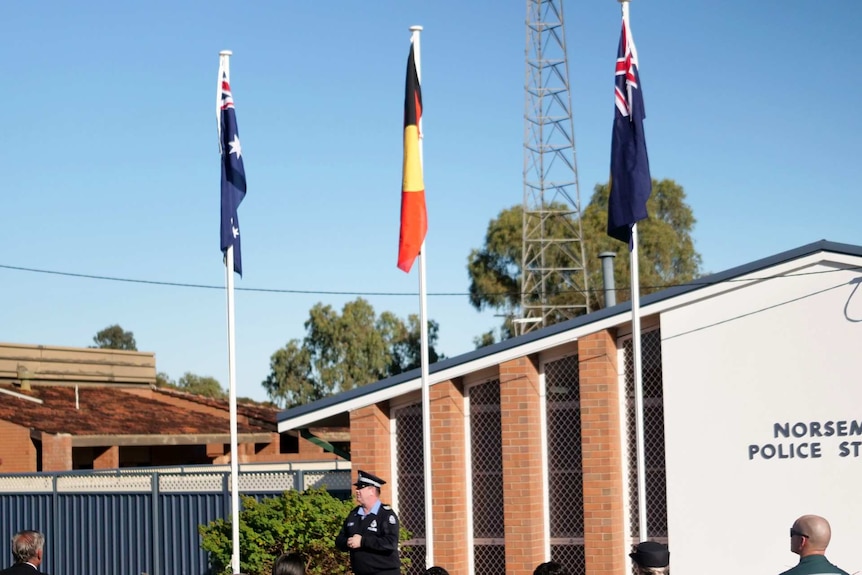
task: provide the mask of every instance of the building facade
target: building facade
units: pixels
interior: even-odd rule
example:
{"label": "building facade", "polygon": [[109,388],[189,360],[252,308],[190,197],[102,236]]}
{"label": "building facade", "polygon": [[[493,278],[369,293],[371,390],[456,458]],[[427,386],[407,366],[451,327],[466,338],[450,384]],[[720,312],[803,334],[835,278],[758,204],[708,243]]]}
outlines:
{"label": "building facade", "polygon": [[[804,512],[829,516],[835,533],[852,534],[862,508],[849,492],[862,476],[862,467],[852,455],[862,444],[862,391],[856,389],[862,368],[862,295],[856,292],[862,277],[862,248],[822,241],[648,296],[641,301],[641,330],[644,450],[641,458],[636,451],[635,385],[630,304],[623,304],[431,365],[429,378],[434,562],[455,575],[495,573],[530,575],[537,564],[553,559],[576,573],[625,575],[629,572],[628,553],[638,540],[637,461],[643,459],[647,538],[670,543],[673,570],[718,572],[726,567],[703,560],[715,549],[716,531],[732,531],[738,560],[752,568],[780,573],[797,559],[787,551],[786,526]],[[322,425],[350,425],[352,466],[389,478],[382,497],[392,502],[413,538],[404,548],[413,559],[412,573],[421,573],[426,563],[426,511],[420,375],[414,371],[281,413],[280,432]],[[786,474],[805,476],[807,489],[796,489]],[[854,548],[838,549],[829,558],[851,560]],[[815,441],[830,457],[813,457]]]}

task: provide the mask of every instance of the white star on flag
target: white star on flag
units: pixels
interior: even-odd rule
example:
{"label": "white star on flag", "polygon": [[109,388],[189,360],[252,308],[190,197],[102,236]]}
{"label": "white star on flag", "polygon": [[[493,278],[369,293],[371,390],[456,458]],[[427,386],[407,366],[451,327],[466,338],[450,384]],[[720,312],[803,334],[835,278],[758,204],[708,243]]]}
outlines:
{"label": "white star on flag", "polygon": [[238,160],[241,157],[242,153],[240,141],[236,133],[233,140],[229,142],[230,148],[229,154],[236,154]]}

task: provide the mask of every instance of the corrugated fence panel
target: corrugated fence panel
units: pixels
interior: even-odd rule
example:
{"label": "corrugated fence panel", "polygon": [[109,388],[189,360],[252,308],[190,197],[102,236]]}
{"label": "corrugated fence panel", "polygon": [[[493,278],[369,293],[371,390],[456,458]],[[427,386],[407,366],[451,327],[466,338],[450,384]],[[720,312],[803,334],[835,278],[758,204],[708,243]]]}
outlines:
{"label": "corrugated fence panel", "polygon": [[161,547],[158,551],[160,573],[174,575],[205,575],[209,570],[207,554],[200,548],[200,536],[197,528],[225,516],[225,496],[221,493],[170,493],[159,496],[159,510],[160,516],[157,523],[157,530]]}
{"label": "corrugated fence panel", "polygon": [[107,574],[139,574],[152,572],[152,539],[153,535],[152,498],[150,493],[59,493],[57,499],[57,525],[53,540],[57,555],[52,575]]}
{"label": "corrugated fence panel", "polygon": [[50,543],[55,539],[52,518],[52,502],[53,494],[49,493],[0,493],[0,564],[4,569],[11,561],[11,536],[18,531],[25,529],[35,529],[46,535],[46,544],[43,554],[43,564],[42,571],[50,573],[56,573],[54,560],[56,556]]}
{"label": "corrugated fence panel", "polygon": [[[0,563],[11,556],[10,539],[12,534],[23,529],[37,529],[46,535],[42,571],[57,575],[210,575],[207,553],[201,551],[198,527],[230,515],[229,472],[204,468],[193,470],[117,470],[111,471],[0,475]],[[277,495],[286,490],[323,486],[336,496],[350,493],[350,469],[323,463],[320,469],[271,469],[239,474],[240,491],[257,499]]]}

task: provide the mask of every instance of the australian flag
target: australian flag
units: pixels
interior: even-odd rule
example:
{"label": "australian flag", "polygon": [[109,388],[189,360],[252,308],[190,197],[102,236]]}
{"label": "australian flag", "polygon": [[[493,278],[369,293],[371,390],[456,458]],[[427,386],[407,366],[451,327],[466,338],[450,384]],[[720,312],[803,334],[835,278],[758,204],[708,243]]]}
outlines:
{"label": "australian flag", "polygon": [[234,103],[226,73],[222,73],[221,82],[220,126],[221,130],[221,250],[225,254],[229,246],[233,246],[234,271],[242,276],[240,240],[240,228],[236,211],[246,194],[246,183],[241,146],[238,134]]}
{"label": "australian flag", "polygon": [[642,89],[638,71],[637,52],[627,23],[624,18],[616,63],[615,82],[615,114],[612,138],[610,190],[608,213],[608,234],[612,237],[628,243],[631,249],[632,227],[636,222],[647,217],[647,202],[651,193],[651,180],[643,124],[645,117]]}

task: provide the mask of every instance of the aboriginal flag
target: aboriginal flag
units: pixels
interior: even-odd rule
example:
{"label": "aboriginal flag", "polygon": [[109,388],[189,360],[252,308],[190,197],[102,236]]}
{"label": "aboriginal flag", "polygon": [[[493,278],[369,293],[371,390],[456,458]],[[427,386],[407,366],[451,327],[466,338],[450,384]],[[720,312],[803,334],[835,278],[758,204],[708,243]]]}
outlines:
{"label": "aboriginal flag", "polygon": [[422,104],[422,100],[413,44],[411,44],[407,67],[404,113],[404,146],[400,236],[398,258],[398,268],[409,273],[414,261],[419,254],[427,231],[427,217],[422,166],[420,151]]}

